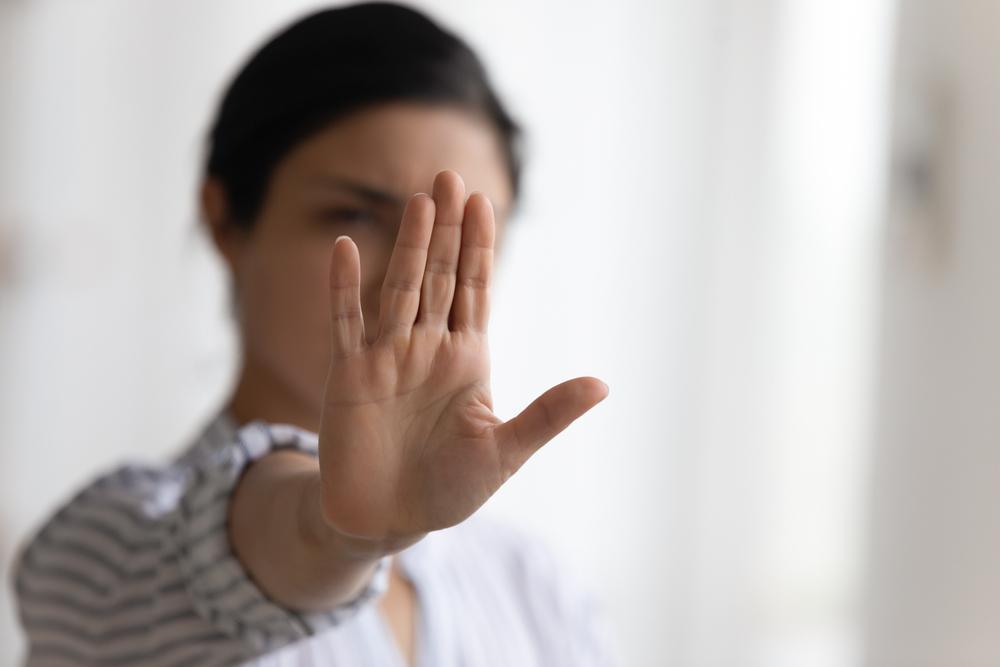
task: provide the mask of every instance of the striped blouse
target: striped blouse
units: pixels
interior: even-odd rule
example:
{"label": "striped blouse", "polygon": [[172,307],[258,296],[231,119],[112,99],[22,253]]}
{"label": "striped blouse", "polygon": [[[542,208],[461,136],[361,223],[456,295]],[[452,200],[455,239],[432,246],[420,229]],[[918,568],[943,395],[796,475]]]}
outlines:
{"label": "striped blouse", "polygon": [[354,600],[323,613],[300,613],[273,602],[255,585],[231,550],[226,532],[227,501],[245,465],[275,449],[290,448],[316,455],[317,435],[291,426],[254,422],[240,428],[224,413],[213,420],[194,443],[170,465],[159,467],[128,465],[98,479],[62,506],[20,553],[14,572],[20,618],[28,638],[27,666],[141,665],[151,667],[249,665],[257,666],[316,665],[363,667],[405,667],[406,663],[375,601],[387,589],[389,568],[394,558],[417,592],[416,663],[419,667],[603,667],[611,664],[606,633],[594,600],[575,587],[541,544],[503,524],[476,515],[458,526],[434,533],[398,554],[382,558],[370,582]]}

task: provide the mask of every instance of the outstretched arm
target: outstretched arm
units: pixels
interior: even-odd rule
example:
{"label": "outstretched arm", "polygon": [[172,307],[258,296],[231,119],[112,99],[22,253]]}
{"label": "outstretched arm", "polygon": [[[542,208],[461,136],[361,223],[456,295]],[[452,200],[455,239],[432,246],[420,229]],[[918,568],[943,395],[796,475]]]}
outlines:
{"label": "outstretched arm", "polygon": [[330,272],[331,356],[319,436],[319,459],[288,452],[272,453],[248,468],[231,502],[231,537],[236,553],[260,586],[273,598],[291,608],[311,611],[331,608],[349,600],[363,588],[379,558],[414,543],[429,532],[455,525],[470,516],[538,449],[608,395],[605,383],[591,377],[568,380],[546,391],[506,423],[493,413],[487,331],[495,232],[492,205],[478,192],[467,198],[459,175],[445,170],[435,178],[433,197],[417,193],[407,203],[382,289],[377,336],[368,344],[360,300],[360,258],[357,246],[346,236],[334,243]]}

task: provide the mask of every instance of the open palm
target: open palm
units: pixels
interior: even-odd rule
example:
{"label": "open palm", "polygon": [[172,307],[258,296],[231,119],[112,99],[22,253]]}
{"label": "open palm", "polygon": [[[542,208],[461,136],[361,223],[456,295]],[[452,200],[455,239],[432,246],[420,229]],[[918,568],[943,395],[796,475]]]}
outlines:
{"label": "open palm", "polygon": [[320,432],[320,456],[324,517],[332,527],[348,535],[395,543],[412,541],[427,532],[457,524],[472,514],[538,449],[606,396],[608,388],[596,378],[580,377],[552,387],[507,423],[493,414],[487,330],[495,232],[492,206],[486,197],[476,192],[466,200],[464,186],[457,174],[445,170],[434,180],[433,197],[418,193],[407,202],[382,289],[378,335],[368,344],[360,301],[360,259],[357,247],[347,236],[336,239],[330,273],[332,352]]}

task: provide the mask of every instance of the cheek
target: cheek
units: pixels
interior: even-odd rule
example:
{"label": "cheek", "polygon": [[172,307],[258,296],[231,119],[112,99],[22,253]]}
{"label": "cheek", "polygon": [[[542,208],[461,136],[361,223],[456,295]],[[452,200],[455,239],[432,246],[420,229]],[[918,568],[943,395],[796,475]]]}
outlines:
{"label": "cheek", "polygon": [[270,252],[253,259],[253,266],[248,266],[240,300],[248,352],[281,374],[312,375],[312,368],[325,369],[324,357],[329,354],[328,256],[324,250],[309,249],[292,252]]}
{"label": "cheek", "polygon": [[258,305],[273,313],[283,313],[295,319],[294,325],[302,325],[318,311],[318,317],[327,316],[328,272],[328,257],[314,253],[273,253],[262,261],[253,273],[254,279],[253,291],[257,294]]}
{"label": "cheek", "polygon": [[[329,252],[324,242],[314,240],[310,243],[302,242],[280,249],[273,247],[249,259],[243,271],[245,277],[241,297],[245,338],[250,352],[260,359],[266,359],[269,366],[281,366],[286,372],[305,373],[314,366],[326,367],[322,361],[329,353]],[[380,294],[392,249],[392,242],[370,235],[359,234],[354,238],[359,248],[361,263],[361,303],[369,340],[377,332]]]}

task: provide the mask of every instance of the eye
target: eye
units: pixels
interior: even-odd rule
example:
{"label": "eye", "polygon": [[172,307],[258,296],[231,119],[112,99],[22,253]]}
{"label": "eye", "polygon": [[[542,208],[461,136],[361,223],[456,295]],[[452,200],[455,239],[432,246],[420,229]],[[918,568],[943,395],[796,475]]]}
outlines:
{"label": "eye", "polygon": [[371,211],[363,208],[352,207],[342,206],[327,209],[321,212],[321,216],[324,220],[344,224],[369,224],[374,222],[374,217]]}

